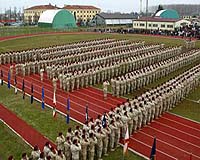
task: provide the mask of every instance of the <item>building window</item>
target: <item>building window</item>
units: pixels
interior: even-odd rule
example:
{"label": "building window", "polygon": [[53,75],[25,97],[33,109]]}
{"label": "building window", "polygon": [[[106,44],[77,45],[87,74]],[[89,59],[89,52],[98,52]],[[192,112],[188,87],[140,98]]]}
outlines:
{"label": "building window", "polygon": [[167,28],[173,28],[173,25],[167,25]]}
{"label": "building window", "polygon": [[146,25],[144,23],[140,23],[140,27],[141,25],[142,27]]}
{"label": "building window", "polygon": [[79,11],[76,12],[79,13]]}
{"label": "building window", "polygon": [[165,24],[161,24],[161,28],[165,28]]}
{"label": "building window", "polygon": [[149,24],[149,27],[151,27],[151,24]]}
{"label": "building window", "polygon": [[158,24],[153,24],[153,27],[158,27]]}

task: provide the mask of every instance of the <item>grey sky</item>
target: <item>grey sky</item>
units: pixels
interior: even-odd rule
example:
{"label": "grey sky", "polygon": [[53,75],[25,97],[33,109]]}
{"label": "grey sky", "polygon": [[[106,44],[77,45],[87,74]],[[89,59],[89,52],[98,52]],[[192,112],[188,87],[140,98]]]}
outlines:
{"label": "grey sky", "polygon": [[[15,5],[18,9],[19,8],[24,6],[25,8],[30,7],[34,5],[46,4],[50,3],[54,5],[56,4],[57,6],[62,7],[63,7],[64,4],[71,4],[90,5],[94,5],[101,8],[103,12],[104,11],[111,11],[115,12],[117,11],[122,12],[126,12],[139,11],[139,4],[140,0],[64,0],[66,1],[62,0],[0,0],[0,12],[3,12],[5,9],[6,8],[8,9],[10,7],[14,8]],[[174,4],[184,4],[182,3],[189,4],[200,4],[200,0],[190,0],[192,1],[186,0],[149,0],[149,5],[169,4],[173,3]],[[143,0],[143,8],[144,8],[146,0]]]}

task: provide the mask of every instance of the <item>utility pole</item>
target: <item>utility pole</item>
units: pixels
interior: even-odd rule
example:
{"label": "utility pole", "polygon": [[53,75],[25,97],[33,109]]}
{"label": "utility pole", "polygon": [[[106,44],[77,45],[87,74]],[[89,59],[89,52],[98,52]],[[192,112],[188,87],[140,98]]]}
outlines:
{"label": "utility pole", "polygon": [[148,0],[146,0],[146,33],[147,31],[147,22],[148,10]]}
{"label": "utility pole", "polygon": [[140,0],[140,14],[142,14],[142,0]]}

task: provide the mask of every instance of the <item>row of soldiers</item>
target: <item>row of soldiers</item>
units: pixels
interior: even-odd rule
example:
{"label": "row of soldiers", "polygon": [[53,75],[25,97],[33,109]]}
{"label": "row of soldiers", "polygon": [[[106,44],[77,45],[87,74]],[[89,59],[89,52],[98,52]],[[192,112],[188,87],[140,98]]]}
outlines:
{"label": "row of soldiers", "polygon": [[135,132],[142,127],[148,125],[153,120],[157,118],[167,111],[171,109],[184,98],[188,95],[190,91],[194,89],[200,85],[200,64],[191,69],[159,86],[158,87],[148,91],[140,96],[133,99],[118,105],[115,109],[111,108],[111,110],[103,115],[99,115],[95,121],[91,118],[89,122],[87,120],[83,127],[84,128],[77,127],[75,131],[72,131],[70,127],[65,137],[61,132],[56,140],[57,149],[62,151],[65,156],[67,160],[77,160],[81,159],[84,160],[88,159],[93,160],[95,156],[98,160],[102,159],[102,155],[107,155],[108,151],[114,151],[118,145],[120,137],[124,138],[127,129],[128,127],[130,136],[134,131]]}
{"label": "row of soldiers", "polygon": [[120,96],[118,95],[123,95],[132,93],[133,91],[145,86],[161,78],[162,77],[166,76],[172,72],[197,61],[199,61],[200,57],[200,50],[193,50],[191,51],[172,58],[165,61],[160,62],[156,64],[151,65],[139,70],[136,70],[132,72],[130,72],[120,77],[115,78],[111,79],[111,82],[112,94],[118,97]]}
{"label": "row of soldiers", "polygon": [[185,48],[187,49],[191,49],[195,48],[196,42],[197,41],[185,40]]}
{"label": "row of soldiers", "polygon": [[[67,57],[64,57],[57,59],[50,60],[46,62],[46,70],[55,70],[55,68],[59,68],[62,67],[62,71],[65,72],[77,70],[82,70],[99,65],[105,65],[109,63],[113,63],[116,61],[123,60],[121,59],[125,60],[129,58],[133,58],[136,56],[147,54],[149,52],[155,50],[157,50],[159,46],[155,45],[156,46],[146,46],[139,48],[134,49],[136,50],[125,50],[113,52],[109,52],[107,55],[99,54],[94,55],[92,52],[90,57],[87,57],[87,55],[78,55],[80,56],[84,56],[80,59],[76,59],[76,57],[69,59],[64,59]],[[57,73],[54,74],[58,75]],[[42,63],[44,62],[39,62]]]}
{"label": "row of soldiers", "polygon": [[[118,147],[120,136],[125,137],[125,132],[128,127],[130,136],[134,132],[135,132],[142,127],[148,125],[153,119],[157,119],[159,117],[165,112],[173,108],[183,99],[188,95],[190,91],[195,89],[196,87],[200,85],[200,64],[191,69],[159,86],[148,91],[138,97],[133,98],[133,99],[118,105],[116,108],[112,108],[108,113],[104,113],[104,115],[98,115],[96,120],[91,119],[84,124],[82,130],[78,125],[74,131],[70,128],[68,130],[65,137],[62,133],[59,133],[58,137],[56,138],[57,150],[53,147],[47,142],[44,147],[43,152],[41,152],[36,145],[31,153],[31,159],[36,160],[46,159],[49,160],[93,160],[96,156],[96,159],[101,160],[103,155],[107,156],[109,151],[114,151]],[[22,160],[28,159],[27,153],[22,155]]]}
{"label": "row of soldiers", "polygon": [[65,50],[58,50],[52,49],[51,51],[48,47],[47,51],[45,48],[41,49],[34,49],[26,51],[19,52],[15,52],[5,53],[0,54],[0,64],[13,63],[24,63],[28,61],[37,61],[42,59],[42,55],[45,54],[52,54],[55,56],[60,52],[64,55],[75,55],[78,53],[80,54],[89,51],[91,51],[91,49],[95,49],[104,48],[104,46],[108,46],[107,47],[117,44],[127,44],[131,43],[126,40],[117,40],[119,41],[106,39],[99,42],[98,45],[93,45],[93,44],[91,40],[91,45],[87,46],[81,46],[83,47],[75,46],[77,47],[72,49],[68,48]]}
{"label": "row of soldiers", "polygon": [[[33,61],[27,62],[23,64],[22,63],[16,64],[17,67],[22,68],[22,67],[29,68],[33,68],[31,73],[39,73],[39,70],[36,68],[35,70],[35,66],[38,66],[38,68],[50,69],[52,68],[53,71],[53,66],[62,64],[62,68],[66,70],[66,68],[70,68],[72,69],[80,67],[80,66],[86,66],[94,64],[106,62],[104,58],[100,58],[98,53],[94,54],[94,52],[90,52],[88,53],[82,54],[82,53],[76,56],[68,56],[64,55],[61,57],[45,60],[37,61]],[[111,57],[109,58],[110,55],[114,53],[112,52],[110,52],[106,55],[101,54],[103,55],[101,56],[107,56],[107,59],[111,60],[113,58]],[[131,45],[133,48],[137,47],[135,46],[140,44],[141,43],[134,44],[136,43],[132,43]],[[85,63],[84,65],[82,64],[80,64],[80,60],[82,63],[86,62]],[[155,47],[151,49],[151,50],[155,49]],[[31,72],[25,72],[28,74]],[[94,55],[98,55],[97,57]],[[87,62],[84,61],[89,61]],[[47,67],[48,65],[48,68]]]}
{"label": "row of soldiers", "polygon": [[[132,71],[139,67],[140,68],[144,67],[145,66],[150,63],[151,64],[155,63],[154,57],[155,59],[156,55],[162,57],[158,60],[162,60],[162,58],[168,58],[168,56],[164,55],[169,53],[164,51],[163,51],[159,52],[153,53],[146,57],[136,56],[132,63],[125,61],[121,61],[117,63],[111,64],[107,64],[106,66],[102,66],[92,67],[90,69],[81,71],[82,70],[71,72],[69,72],[65,74],[59,73],[58,77],[60,84],[60,88],[63,89],[68,92],[68,91],[81,88],[86,87],[90,85],[98,84],[106,80],[110,80],[113,77],[118,76],[127,72]],[[55,75],[51,75],[52,72],[47,72],[47,76],[51,79],[51,77],[56,77]],[[179,52],[175,52],[176,54],[172,54],[174,55],[178,54],[179,56]],[[138,65],[133,65],[133,63],[137,64]],[[173,51],[177,49],[175,49],[170,50]],[[127,64],[131,64],[130,66]],[[170,53],[169,58],[171,55]]]}

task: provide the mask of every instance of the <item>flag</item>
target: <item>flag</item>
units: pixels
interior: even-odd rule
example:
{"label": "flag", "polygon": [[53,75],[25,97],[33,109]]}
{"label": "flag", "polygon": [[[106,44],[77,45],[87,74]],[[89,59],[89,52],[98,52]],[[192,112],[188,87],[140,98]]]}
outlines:
{"label": "flag", "polygon": [[105,112],[102,120],[102,127],[105,128],[106,128],[107,123],[106,118],[106,114]]}
{"label": "flag", "polygon": [[88,105],[86,105],[86,112],[85,116],[85,120],[87,123],[89,119],[88,110]]}
{"label": "flag", "polygon": [[10,89],[10,72],[8,72],[8,83],[7,86],[8,84],[8,89]]}
{"label": "flag", "polygon": [[44,98],[44,87],[42,87],[42,109],[46,108],[45,107]]}
{"label": "flag", "polygon": [[53,117],[56,118],[56,93],[54,91],[53,96],[53,105],[54,103],[53,112]]}
{"label": "flag", "polygon": [[17,86],[17,78],[15,74],[14,83],[15,94],[17,94],[18,91]]}
{"label": "flag", "polygon": [[56,93],[54,91],[53,96],[53,103],[56,107]]}
{"label": "flag", "polygon": [[57,108],[53,107],[53,116],[55,119],[56,115],[56,109]]}
{"label": "flag", "polygon": [[22,85],[22,89],[23,95],[23,99],[25,99],[25,83],[23,78]]}
{"label": "flag", "polygon": [[33,96],[34,88],[32,83],[31,86],[31,104],[33,104],[34,97]]}
{"label": "flag", "polygon": [[70,118],[70,99],[68,97],[67,102],[67,112],[66,119],[66,123],[69,124]]}
{"label": "flag", "polygon": [[3,85],[3,71],[1,69],[1,85]]}
{"label": "flag", "polygon": [[129,140],[129,133],[128,128],[127,126],[124,142],[125,140],[124,144],[123,153],[125,155],[127,153]]}
{"label": "flag", "polygon": [[155,136],[154,141],[152,147],[150,158],[150,160],[156,160],[156,138]]}

